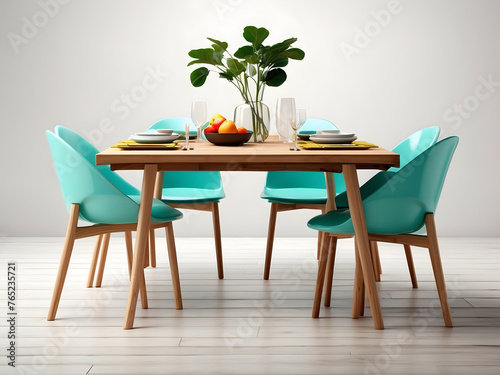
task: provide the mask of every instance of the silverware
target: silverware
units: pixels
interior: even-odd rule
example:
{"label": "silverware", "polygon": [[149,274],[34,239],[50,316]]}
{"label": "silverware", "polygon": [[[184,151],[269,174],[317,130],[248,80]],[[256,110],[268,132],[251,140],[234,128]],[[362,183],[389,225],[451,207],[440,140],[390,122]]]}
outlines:
{"label": "silverware", "polygon": [[[181,149],[186,151],[190,149],[189,146],[189,125],[187,122],[185,125],[185,143],[183,148]],[[192,148],[191,149],[192,151]]]}

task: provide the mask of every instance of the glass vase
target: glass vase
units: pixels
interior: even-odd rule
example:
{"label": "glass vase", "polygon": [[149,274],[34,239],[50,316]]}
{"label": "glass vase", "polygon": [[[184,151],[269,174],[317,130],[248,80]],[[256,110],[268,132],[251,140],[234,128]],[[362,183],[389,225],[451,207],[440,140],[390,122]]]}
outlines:
{"label": "glass vase", "polygon": [[253,142],[262,142],[266,140],[269,134],[270,124],[270,114],[268,106],[260,101],[256,102],[251,102],[242,104],[236,107],[234,113],[234,121],[237,127],[244,127],[248,130],[253,131],[253,135],[250,141]]}

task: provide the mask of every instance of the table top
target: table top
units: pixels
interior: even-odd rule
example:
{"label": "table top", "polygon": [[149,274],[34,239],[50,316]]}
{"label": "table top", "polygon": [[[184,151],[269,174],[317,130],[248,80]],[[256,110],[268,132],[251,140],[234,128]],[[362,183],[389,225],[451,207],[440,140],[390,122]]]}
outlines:
{"label": "table top", "polygon": [[342,164],[355,164],[358,169],[377,169],[386,170],[391,167],[399,167],[399,154],[380,148],[373,148],[366,150],[312,150],[290,151],[288,145],[271,136],[266,142],[254,143],[247,143],[241,146],[217,146],[208,142],[198,143],[190,143],[195,149],[187,151],[179,150],[125,150],[114,148],[109,148],[96,155],[96,165],[110,164],[112,170],[135,170],[144,169],[144,164],[157,164],[159,170],[186,170],[255,171],[292,170],[309,171],[342,172]]}

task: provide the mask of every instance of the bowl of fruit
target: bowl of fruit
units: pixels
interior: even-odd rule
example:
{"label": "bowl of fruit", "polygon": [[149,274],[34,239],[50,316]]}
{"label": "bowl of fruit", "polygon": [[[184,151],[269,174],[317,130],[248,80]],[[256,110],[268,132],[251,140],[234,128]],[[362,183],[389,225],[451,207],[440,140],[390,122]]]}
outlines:
{"label": "bowl of fruit", "polygon": [[217,114],[210,121],[208,126],[204,130],[204,135],[207,140],[212,143],[219,146],[238,146],[242,145],[250,140],[252,136],[252,132],[243,127],[237,127],[233,121],[227,119],[221,115]]}

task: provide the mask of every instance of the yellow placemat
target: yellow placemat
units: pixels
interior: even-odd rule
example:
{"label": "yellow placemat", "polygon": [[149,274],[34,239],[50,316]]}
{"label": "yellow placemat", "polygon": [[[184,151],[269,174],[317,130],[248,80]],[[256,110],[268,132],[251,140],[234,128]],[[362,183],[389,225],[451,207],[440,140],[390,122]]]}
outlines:
{"label": "yellow placemat", "polygon": [[372,148],[378,148],[378,146],[372,143],[367,142],[363,141],[355,141],[349,144],[321,144],[310,141],[299,141],[298,144],[301,147],[305,149],[333,149],[342,150],[351,149],[362,150]]}
{"label": "yellow placemat", "polygon": [[160,150],[171,150],[180,149],[181,145],[176,142],[168,143],[139,143],[132,140],[125,140],[120,142],[110,147],[114,148],[129,149],[145,150],[149,149]]}

